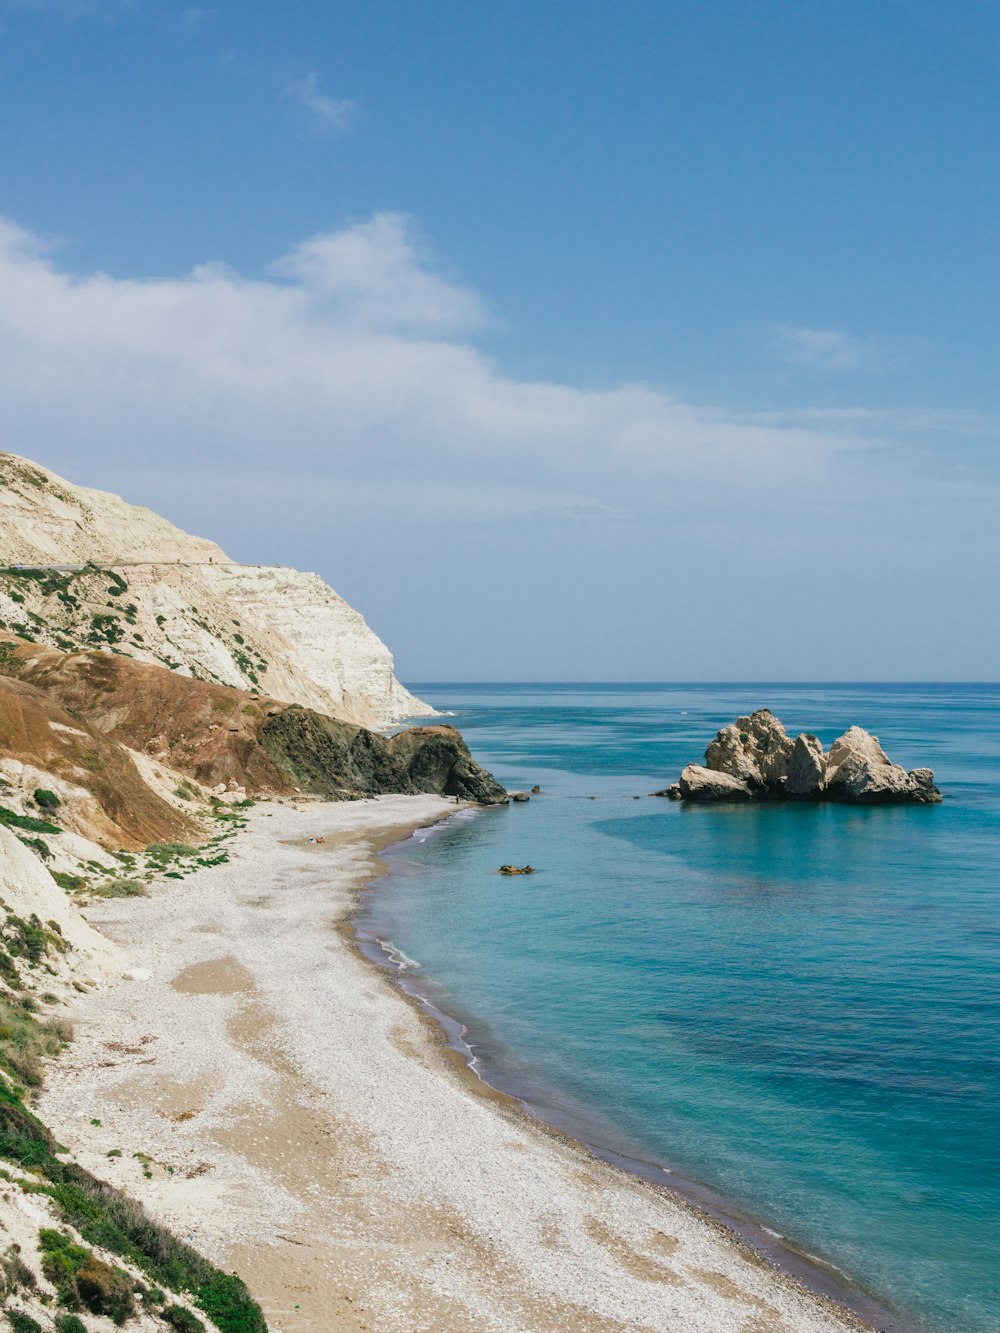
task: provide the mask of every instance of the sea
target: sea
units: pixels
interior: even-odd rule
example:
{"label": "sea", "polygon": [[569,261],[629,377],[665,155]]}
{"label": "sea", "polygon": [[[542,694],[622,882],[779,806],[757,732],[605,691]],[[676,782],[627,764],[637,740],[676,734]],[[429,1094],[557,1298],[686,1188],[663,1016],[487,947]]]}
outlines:
{"label": "sea", "polygon": [[[369,890],[356,924],[361,936],[438,1015],[480,1075],[603,1154],[691,1197],[730,1222],[781,1264],[866,1314],[879,1329],[925,1333],[997,1333],[1000,1317],[1000,686],[964,684],[423,684],[411,687],[461,729],[475,756],[509,789],[542,788],[526,805],[461,812],[389,853],[390,872]],[[903,767],[932,767],[945,799],[937,806],[861,807],[815,804],[688,807],[653,795],[702,754],[718,728],[757,707],[770,707],[792,732],[814,731],[827,746],[852,723],[864,726]],[[532,864],[533,875],[499,876],[504,863]]]}

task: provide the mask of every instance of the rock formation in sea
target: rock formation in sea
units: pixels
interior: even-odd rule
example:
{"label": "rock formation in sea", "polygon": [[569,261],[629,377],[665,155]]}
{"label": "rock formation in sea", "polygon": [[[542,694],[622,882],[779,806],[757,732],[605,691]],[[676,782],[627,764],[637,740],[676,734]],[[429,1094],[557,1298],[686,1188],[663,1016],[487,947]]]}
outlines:
{"label": "rock formation in sea", "polygon": [[165,667],[183,675],[260,693],[365,726],[381,726],[413,715],[431,716],[435,711],[409,693],[394,676],[392,655],[359,614],[317,575],[283,567],[237,565],[215,543],[185,533],[149,509],[129,504],[116,495],[74,485],[14,453],[0,453],[0,623],[16,632],[65,651],[103,649]]}
{"label": "rock formation in sea", "polygon": [[707,748],[704,765],[690,764],[682,771],[679,781],[664,791],[669,798],[697,802],[744,802],[775,799],[826,801],[861,804],[934,803],[941,799],[930,769],[920,768],[907,771],[890,760],[876,738],[858,726],[852,726],[825,752],[817,737],[807,732],[791,738],[780,720],[763,708],[722,728]]}

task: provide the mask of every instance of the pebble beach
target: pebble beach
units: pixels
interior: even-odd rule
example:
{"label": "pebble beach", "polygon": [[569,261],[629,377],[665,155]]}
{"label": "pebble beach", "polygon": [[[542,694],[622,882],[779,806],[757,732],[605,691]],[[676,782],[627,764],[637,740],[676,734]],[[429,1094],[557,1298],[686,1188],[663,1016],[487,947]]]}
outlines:
{"label": "pebble beach", "polygon": [[693,1333],[831,1333],[870,1327],[773,1268],[725,1227],[676,1196],[594,1158],[584,1147],[528,1118],[517,1103],[485,1086],[446,1048],[438,1027],[356,948],[348,922],[359,889],[382,871],[378,852],[455,811],[454,803],[432,796],[394,797],[340,804],[260,804],[232,846],[229,863],[153,884],[150,898],[95,902],[87,913],[90,923],[120,947],[136,980],[119,976],[78,1000],[75,1042],[49,1070],[41,1103],[46,1122],[87,1168],[105,1173],[217,1262],[242,1274],[276,1333],[490,1329],[524,1333],[684,1330]]}

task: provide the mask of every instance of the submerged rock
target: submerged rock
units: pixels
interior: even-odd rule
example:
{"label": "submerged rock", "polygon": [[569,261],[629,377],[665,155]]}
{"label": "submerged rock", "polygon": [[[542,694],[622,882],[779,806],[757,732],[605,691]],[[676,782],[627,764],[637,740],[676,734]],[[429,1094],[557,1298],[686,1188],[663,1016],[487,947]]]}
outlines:
{"label": "submerged rock", "polygon": [[522,867],[518,867],[512,864],[507,864],[500,867],[498,873],[509,876],[514,875],[524,875],[536,873],[534,868],[529,864]]}
{"label": "submerged rock", "polygon": [[804,732],[793,739],[770,710],[759,710],[721,729],[706,750],[705,765],[691,764],[683,770],[679,782],[655,794],[693,802],[725,802],[770,799],[825,800],[860,804],[937,803],[941,798],[930,769],[923,768],[907,771],[887,757],[877,738],[855,725],[835,741],[827,755],[816,735]]}

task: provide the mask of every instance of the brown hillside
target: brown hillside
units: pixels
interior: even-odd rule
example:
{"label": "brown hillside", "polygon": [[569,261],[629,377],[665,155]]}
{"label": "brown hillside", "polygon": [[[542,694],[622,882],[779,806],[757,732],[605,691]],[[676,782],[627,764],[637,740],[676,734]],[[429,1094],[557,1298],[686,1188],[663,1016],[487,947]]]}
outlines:
{"label": "brown hillside", "polygon": [[201,841],[202,833],[196,825],[159,796],[144,782],[128,752],[35,686],[0,673],[0,753],[87,791],[92,799],[83,802],[76,812],[79,831],[111,849],[135,850],[154,842]]}
{"label": "brown hillside", "polygon": [[8,672],[41,690],[75,716],[83,718],[95,732],[145,754],[209,786],[232,783],[259,792],[292,792],[295,786],[277,770],[257,741],[257,730],[268,714],[282,711],[288,706],[228,687],[192,679],[163,668],[104,652],[67,653],[0,634],[0,652],[5,641],[10,644]]}
{"label": "brown hillside", "polygon": [[458,732],[448,727],[416,728],[390,740],[367,729],[279,701],[187,676],[110,652],[64,652],[0,633],[0,669],[46,693],[53,701],[105,737],[147,755],[211,788],[223,783],[259,796],[307,791],[337,800],[388,793],[436,792],[488,804],[507,802],[506,791],[473,761]]}

